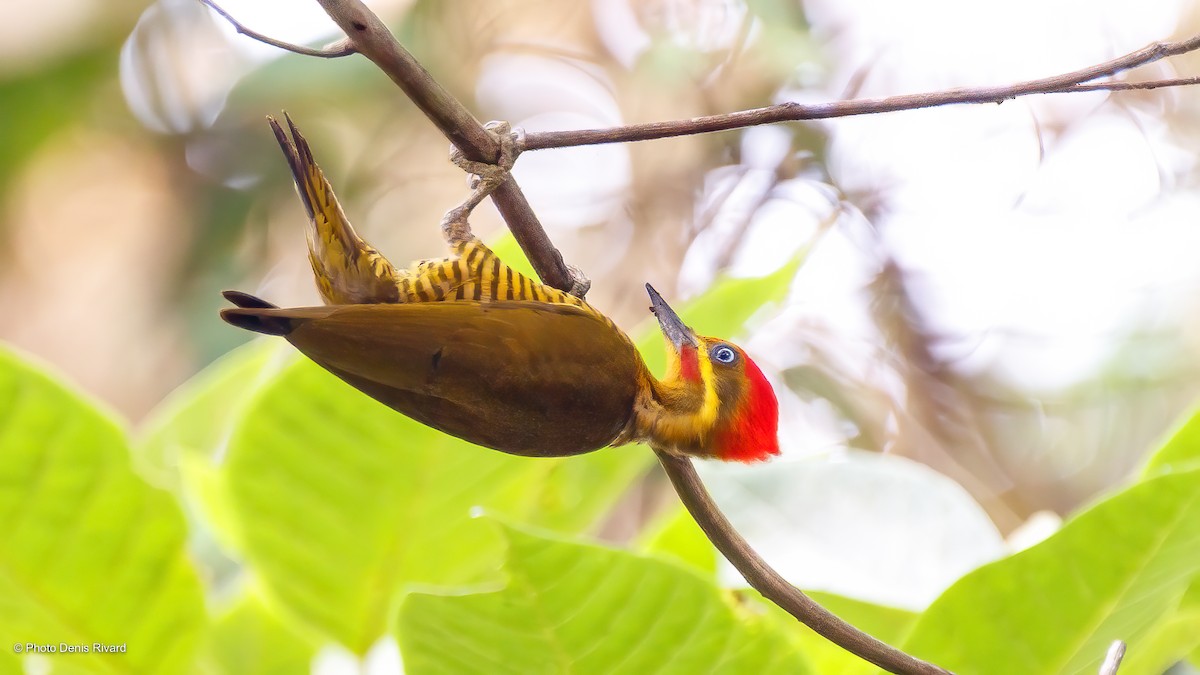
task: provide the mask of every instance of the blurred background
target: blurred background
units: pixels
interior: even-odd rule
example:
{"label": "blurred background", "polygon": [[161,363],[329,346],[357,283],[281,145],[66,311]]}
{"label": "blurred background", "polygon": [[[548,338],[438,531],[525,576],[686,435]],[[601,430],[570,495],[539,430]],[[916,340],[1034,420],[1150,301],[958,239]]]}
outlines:
{"label": "blurred background", "polygon": [[[701,293],[720,275],[761,276],[803,256],[787,301],[757,315],[741,340],[778,385],[785,462],[815,457],[801,478],[771,479],[768,468],[706,467],[719,498],[735,512],[763,502],[785,515],[855,497],[845,509],[879,508],[895,518],[871,518],[876,542],[966,514],[943,530],[952,570],[907,594],[886,579],[886,601],[920,607],[954,576],[1017,545],[1027,523],[1050,523],[1125,478],[1195,399],[1200,358],[1200,195],[1195,154],[1200,88],[1062,95],[762,128],[645,143],[540,151],[522,156],[514,172],[563,256],[594,279],[589,300],[628,328],[646,317],[645,281],[679,300]],[[286,109],[303,129],[357,229],[396,263],[443,254],[437,220],[466,193],[464,176],[446,161],[448,144],[373,65],[359,57],[325,60],[288,54],[245,38],[196,0],[43,0],[35,13],[15,1],[0,6],[0,337],[54,365],[136,425],[168,392],[248,336],[217,320],[221,289],[250,290],[282,305],[318,303],[304,252],[304,216],[264,116]],[[1034,0],[984,4],[934,0],[540,0],[368,1],[434,76],[483,120],[504,119],[530,130],[585,128],[722,113],[791,100],[810,102],[1009,83],[1089,66],[1156,41],[1200,33],[1200,3]],[[249,27],[283,40],[318,46],[340,37],[315,2],[227,0],[221,5]],[[858,520],[848,513],[807,529],[810,573],[837,591],[838,562],[813,567],[812,550]],[[1123,75],[1135,81],[1200,73],[1198,58],[1188,55]],[[504,225],[486,204],[472,222],[483,238],[498,236]],[[916,508],[898,514],[883,493],[924,495]],[[897,562],[874,554],[877,576]]]}

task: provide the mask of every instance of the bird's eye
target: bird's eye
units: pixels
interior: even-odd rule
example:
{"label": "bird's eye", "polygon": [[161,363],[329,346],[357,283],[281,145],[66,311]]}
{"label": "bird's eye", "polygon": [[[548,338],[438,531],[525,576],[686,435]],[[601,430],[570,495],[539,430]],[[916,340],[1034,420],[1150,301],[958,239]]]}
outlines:
{"label": "bird's eye", "polygon": [[737,356],[735,351],[730,347],[726,345],[717,345],[711,352],[712,358],[721,363],[726,364],[731,364],[736,360]]}

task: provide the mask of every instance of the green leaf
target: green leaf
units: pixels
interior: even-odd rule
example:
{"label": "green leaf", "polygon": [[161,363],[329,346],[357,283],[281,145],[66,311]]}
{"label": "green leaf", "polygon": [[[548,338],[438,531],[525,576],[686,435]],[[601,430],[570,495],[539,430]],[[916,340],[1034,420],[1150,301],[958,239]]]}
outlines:
{"label": "green leaf", "polygon": [[1200,410],[1192,410],[1175,430],[1169,433],[1168,438],[1151,456],[1142,473],[1143,478],[1170,471],[1192,468],[1200,465]]}
{"label": "green leaf", "polygon": [[1200,611],[1193,610],[1173,613],[1156,622],[1135,650],[1128,651],[1119,670],[1120,675],[1160,675],[1165,672],[1174,664],[1187,657],[1189,651],[1200,645]]}
{"label": "green leaf", "polygon": [[[1180,602],[1179,612],[1191,614],[1200,613],[1200,575],[1198,575],[1189,586]],[[1200,668],[1200,643],[1194,643],[1187,658],[1188,662],[1195,668]],[[1200,631],[1196,631],[1195,635],[1200,637]]]}
{"label": "green leaf", "polygon": [[720,590],[691,571],[671,563],[596,546],[558,541],[507,527],[509,585],[502,591],[462,596],[411,594],[402,603],[397,631],[406,670],[410,675],[442,673],[530,674],[711,673],[808,673],[804,659],[767,623],[740,616],[725,600]]}
{"label": "green leaf", "polygon": [[[114,422],[68,388],[5,349],[0,352],[0,550],[0,644],[32,643],[89,645],[89,654],[52,654],[56,668],[76,668],[94,673],[189,673],[190,659],[205,622],[202,592],[195,572],[184,550],[185,529],[181,512],[169,495],[146,485],[131,469],[125,435]],[[95,642],[126,645],[126,653],[98,654],[92,647]]]}
{"label": "green leaf", "polygon": [[22,665],[22,659],[12,653],[12,649],[6,646],[0,653],[0,673],[9,674],[21,674],[25,672]]}
{"label": "green leaf", "polygon": [[183,453],[210,454],[223,446],[236,419],[236,415],[271,371],[270,364],[282,365],[283,346],[278,340],[261,339],[252,341],[222,356],[174,391],[150,412],[142,426],[134,448],[138,470],[155,484],[172,489],[180,487],[179,472]]}
{"label": "green leaf", "polygon": [[361,655],[383,634],[400,591],[412,584],[457,585],[495,578],[503,550],[495,529],[469,516],[475,507],[555,526],[585,527],[595,521],[624,491],[632,475],[649,460],[627,448],[605,450],[592,457],[561,459],[528,459],[480,448],[428,428],[369,399],[309,361],[301,359],[260,390],[231,439],[222,478],[230,509],[239,523],[241,551],[273,598],[303,619]]}
{"label": "green leaf", "polygon": [[202,551],[211,536],[226,551],[240,551],[238,519],[230,508],[215,458],[225,449],[233,428],[252,395],[284,365],[295,360],[294,353],[278,340],[257,339],[237,348],[215,361],[174,391],[150,413],[134,446],[135,464],[141,474],[156,484],[182,495],[189,514],[195,514],[193,540]]}
{"label": "green leaf", "polygon": [[222,568],[236,563],[228,556],[235,556],[244,549],[239,518],[231,503],[225,480],[226,475],[210,458],[194,453],[184,453],[180,458],[180,471],[183,481],[181,490],[184,502],[192,509],[195,516],[192,521],[193,549],[209,567],[206,572],[220,575]]}
{"label": "green leaf", "polygon": [[269,608],[261,596],[253,589],[244,589],[235,600],[215,621],[209,642],[206,673],[218,673],[230,675],[290,675],[294,673],[307,673],[316,650],[313,643]]}
{"label": "green leaf", "polygon": [[639,477],[655,462],[652,453],[642,445],[630,445],[617,448],[610,448],[583,455],[564,458],[524,460],[536,464],[536,480],[527,488],[528,503],[521,520],[526,523],[562,532],[573,533],[586,532],[621,499]]}
{"label": "green leaf", "polygon": [[673,511],[656,526],[649,529],[644,533],[640,549],[648,553],[670,557],[690,565],[703,573],[706,577],[715,579],[718,565],[718,553],[712,544],[686,509],[680,507]]}
{"label": "green leaf", "polygon": [[504,231],[495,241],[488,244],[497,257],[510,267],[524,275],[533,279],[538,279],[539,277],[513,235],[508,230]]}
{"label": "green leaf", "polygon": [[[751,589],[747,589],[740,592],[759,604],[782,635],[786,636],[811,664],[813,672],[850,675],[856,673],[872,673],[877,671],[873,665],[838,647],[799,622],[792,616]],[[709,578],[716,578],[718,562],[716,551],[687,511],[679,508],[644,536],[642,546],[648,553],[675,558],[698,568]],[[889,644],[895,644],[906,635],[916,620],[917,614],[907,610],[880,605],[831,593],[806,591],[809,596],[838,616],[860,629]]]}
{"label": "green leaf", "polygon": [[[877,672],[874,666],[823,638],[753,590],[747,589],[741,592],[758,603],[782,635],[786,636],[811,664],[813,672],[846,674]],[[650,530],[643,540],[643,549],[653,554],[675,558],[698,568],[709,578],[716,578],[718,561],[716,551],[686,510],[680,509],[673,513],[658,527]],[[860,629],[889,644],[895,644],[906,635],[916,620],[917,614],[907,610],[875,604],[831,593],[806,591],[809,596],[838,616]]]}
{"label": "green leaf", "polygon": [[1200,570],[1200,470],[1168,474],[1139,483],[1101,502],[1068,521],[1059,532],[1029,549],[971,572],[950,588],[921,616],[905,650],[957,672],[982,673],[1095,673],[1113,639],[1125,639],[1133,653],[1142,648],[1154,623],[1174,608],[1185,588]]}
{"label": "green leaf", "polygon": [[224,473],[231,506],[241,523],[243,553],[269,592],[300,617],[362,655],[382,633],[399,588],[406,583],[455,584],[475,580],[497,561],[501,548],[493,531],[468,517],[472,506],[511,507],[534,479],[537,465],[474,447],[425,427],[365,397],[308,360],[299,360],[268,385],[252,403],[231,440]]}
{"label": "green leaf", "polygon": [[[747,594],[765,607],[768,614],[782,632],[810,662],[814,672],[853,675],[879,672],[876,667],[857,656],[835,645],[753,591],[747,590]],[[888,644],[898,644],[911,629],[919,616],[911,611],[867,602],[831,593],[806,591],[811,598],[837,616],[859,629]]]}

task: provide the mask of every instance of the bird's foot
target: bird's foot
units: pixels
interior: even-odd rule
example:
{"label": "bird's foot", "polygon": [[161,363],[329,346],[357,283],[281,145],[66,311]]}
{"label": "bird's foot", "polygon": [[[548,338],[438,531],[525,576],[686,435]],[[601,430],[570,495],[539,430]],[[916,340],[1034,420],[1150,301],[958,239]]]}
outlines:
{"label": "bird's foot", "polygon": [[474,208],[509,178],[511,169],[524,144],[524,131],[518,128],[514,133],[508,122],[493,122],[486,124],[485,128],[498,142],[500,154],[495,164],[467,159],[457,147],[451,147],[450,161],[469,174],[472,192],[463,203],[447,212],[442,220],[443,234],[449,244],[454,245],[470,239],[472,235],[468,221],[468,217]]}

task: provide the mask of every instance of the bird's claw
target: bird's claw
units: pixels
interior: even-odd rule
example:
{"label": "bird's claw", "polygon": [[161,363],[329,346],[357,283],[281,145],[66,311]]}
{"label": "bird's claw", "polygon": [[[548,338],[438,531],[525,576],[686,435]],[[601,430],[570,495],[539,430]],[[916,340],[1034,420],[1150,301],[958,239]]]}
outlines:
{"label": "bird's claw", "polygon": [[484,128],[496,141],[499,148],[499,155],[495,163],[469,160],[458,147],[452,146],[450,152],[450,161],[470,175],[470,187],[474,190],[487,189],[489,193],[505,181],[517,158],[524,148],[525,134],[523,129],[512,130],[510,124],[505,121],[493,121],[487,123]]}
{"label": "bird's claw", "polygon": [[524,146],[525,135],[523,130],[512,131],[508,122],[495,121],[485,124],[485,130],[496,140],[500,150],[496,163],[481,162],[468,159],[457,147],[451,146],[450,161],[470,175],[468,184],[472,191],[463,203],[447,212],[442,220],[443,233],[448,243],[453,244],[473,237],[467,219],[474,208],[509,178],[511,169]]}

